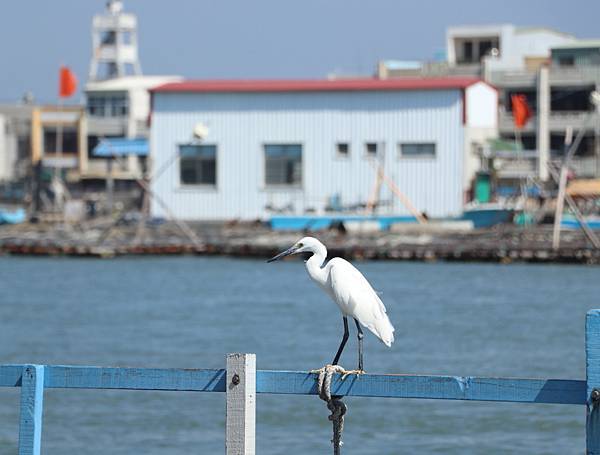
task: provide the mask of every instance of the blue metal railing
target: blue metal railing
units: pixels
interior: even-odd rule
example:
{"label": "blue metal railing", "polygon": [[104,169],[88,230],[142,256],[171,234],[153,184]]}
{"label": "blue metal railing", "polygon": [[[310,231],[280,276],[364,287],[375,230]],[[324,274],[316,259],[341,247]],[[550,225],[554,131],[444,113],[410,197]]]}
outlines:
{"label": "blue metal railing", "polygon": [[[587,405],[587,423],[586,434],[587,454],[600,454],[600,310],[591,310],[586,317],[586,362],[587,380],[496,378],[461,376],[395,375],[366,374],[359,377],[349,375],[345,380],[339,375],[335,375],[330,388],[333,395],[372,397],[437,399]],[[21,409],[19,433],[19,455],[40,455],[43,399],[44,389],[54,388],[146,390],[214,392],[227,392],[226,381],[227,373],[226,369],[157,369],[41,365],[0,365],[0,387],[21,387]],[[316,373],[288,371],[256,371],[255,381],[256,393],[317,395]]]}

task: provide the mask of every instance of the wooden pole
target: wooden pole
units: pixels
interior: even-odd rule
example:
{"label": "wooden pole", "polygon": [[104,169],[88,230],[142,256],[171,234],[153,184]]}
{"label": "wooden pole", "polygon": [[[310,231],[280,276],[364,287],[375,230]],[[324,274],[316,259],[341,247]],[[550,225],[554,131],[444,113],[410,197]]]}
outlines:
{"label": "wooden pole", "polygon": [[372,216],[374,213],[377,206],[379,202],[379,198],[382,180],[381,175],[379,171],[381,165],[378,163],[375,165],[377,166],[376,179],[373,186],[366,208],[366,213]]}
{"label": "wooden pole", "polygon": [[255,455],[256,378],[256,354],[236,354],[227,354],[226,384],[226,455]]}
{"label": "wooden pole", "polygon": [[581,127],[575,140],[571,145],[567,144],[569,147],[561,167],[559,182],[559,192],[557,198],[553,231],[553,239],[552,246],[555,250],[559,248],[560,244],[560,226],[562,219],[562,212],[564,208],[564,195],[565,195],[568,166],[571,159],[582,140],[586,131],[588,124],[593,117],[593,113],[588,115],[586,119]]}
{"label": "wooden pole", "polygon": [[114,185],[113,168],[113,164],[114,156],[112,155],[108,157],[106,162],[107,166],[106,190],[107,198],[107,211],[109,216],[112,215],[114,202]]}
{"label": "wooden pole", "polygon": [[[575,216],[581,227],[585,235],[595,248],[600,248],[600,240],[593,231],[588,225],[576,204],[572,197],[567,193],[565,191],[564,198],[567,203]],[[554,180],[558,183],[560,178],[558,172],[549,165],[548,168],[550,174]]]}
{"label": "wooden pole", "polygon": [[166,203],[155,193],[151,189],[149,185],[145,181],[141,179],[137,179],[137,183],[160,205],[167,214],[167,215],[195,245],[195,246],[199,247],[202,243],[194,231],[182,220],[178,219],[170,209]]}
{"label": "wooden pole", "polygon": [[393,193],[417,220],[421,224],[426,224],[427,221],[420,211],[416,209],[407,196],[403,194],[393,181],[384,173],[383,169],[379,166],[377,167],[377,171],[381,178],[388,186]]}
{"label": "wooden pole", "polygon": [[36,365],[25,365],[22,370],[21,385],[21,389],[19,439],[19,455],[40,455],[41,451],[42,419],[43,403],[44,381],[44,366]]}

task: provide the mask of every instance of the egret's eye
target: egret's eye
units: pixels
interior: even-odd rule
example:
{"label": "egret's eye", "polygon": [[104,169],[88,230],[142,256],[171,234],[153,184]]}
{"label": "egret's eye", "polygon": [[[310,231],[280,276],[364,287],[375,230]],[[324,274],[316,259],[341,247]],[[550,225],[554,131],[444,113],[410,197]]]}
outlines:
{"label": "egret's eye", "polygon": [[297,246],[298,248],[302,248],[304,246],[303,243],[299,243]]}

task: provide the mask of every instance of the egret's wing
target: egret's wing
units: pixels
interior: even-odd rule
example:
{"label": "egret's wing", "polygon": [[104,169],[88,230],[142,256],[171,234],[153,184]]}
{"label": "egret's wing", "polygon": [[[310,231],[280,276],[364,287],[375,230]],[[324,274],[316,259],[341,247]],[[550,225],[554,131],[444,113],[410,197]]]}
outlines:
{"label": "egret's wing", "polygon": [[334,298],[346,308],[349,314],[370,330],[389,347],[394,340],[394,329],[386,313],[386,309],[383,303],[364,276],[351,264],[345,260],[336,258],[331,263],[330,276]]}

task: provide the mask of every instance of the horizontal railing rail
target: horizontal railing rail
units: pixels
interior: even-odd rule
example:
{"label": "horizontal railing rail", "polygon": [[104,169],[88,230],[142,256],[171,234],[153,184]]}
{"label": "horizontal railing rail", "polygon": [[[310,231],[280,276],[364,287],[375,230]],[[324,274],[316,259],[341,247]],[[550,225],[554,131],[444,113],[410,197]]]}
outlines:
{"label": "horizontal railing rail", "polygon": [[[226,441],[227,454],[254,454],[254,440],[255,394],[282,394],[317,395],[318,374],[311,372],[256,370],[254,354],[229,354],[226,369],[173,369],[43,365],[0,365],[0,387],[21,387],[21,410],[19,432],[19,455],[39,455],[41,450],[41,438],[43,395],[45,389],[91,389],[220,392],[227,394]],[[588,313],[586,321],[586,380],[508,378],[394,374],[334,375],[331,384],[331,395],[363,397],[435,399],[548,404],[583,405],[587,406],[587,454],[600,454],[600,340],[600,310],[593,310]]]}
{"label": "horizontal railing rail", "polygon": [[[334,374],[331,385],[331,391],[333,395],[363,397],[435,399],[559,404],[586,405],[586,382],[581,380],[504,378],[461,376],[381,374],[350,375],[343,379],[341,374]],[[58,388],[142,390],[169,391],[226,392],[226,369],[156,369],[136,368],[36,365],[2,365],[0,369],[0,387],[21,386],[23,372],[28,368],[38,367],[43,373],[44,389]],[[256,393],[277,394],[317,395],[317,373],[289,371],[257,370],[256,375]]]}

